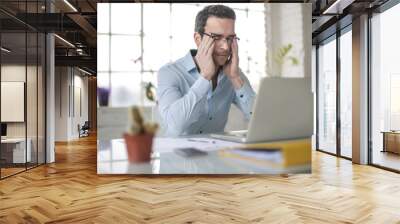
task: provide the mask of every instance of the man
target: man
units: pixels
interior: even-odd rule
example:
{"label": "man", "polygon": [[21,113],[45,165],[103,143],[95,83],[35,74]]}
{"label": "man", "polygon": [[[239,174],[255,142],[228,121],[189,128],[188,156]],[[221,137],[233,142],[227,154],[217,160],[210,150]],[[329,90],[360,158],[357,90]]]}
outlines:
{"label": "man", "polygon": [[166,127],[166,135],[170,136],[222,132],[226,124],[231,104],[234,103],[244,113],[245,117],[249,119],[255,94],[248,80],[239,68],[238,47],[238,39],[235,33],[235,23],[236,15],[231,8],[221,5],[209,5],[199,12],[196,17],[194,39],[198,49],[192,50],[185,56],[160,68],[158,75],[158,86],[157,91],[160,114]]}

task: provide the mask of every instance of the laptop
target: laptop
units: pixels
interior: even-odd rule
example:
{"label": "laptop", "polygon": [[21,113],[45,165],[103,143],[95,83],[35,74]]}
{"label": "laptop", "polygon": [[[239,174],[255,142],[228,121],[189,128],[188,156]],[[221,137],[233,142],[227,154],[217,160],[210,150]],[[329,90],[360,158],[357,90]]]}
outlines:
{"label": "laptop", "polygon": [[248,130],[234,131],[211,134],[210,136],[214,138],[237,142],[246,143],[266,142],[271,141],[292,139],[309,138],[313,132],[313,96],[311,90],[311,78],[272,78],[268,77],[262,79],[260,85],[258,93],[253,104],[252,114],[248,126]]}

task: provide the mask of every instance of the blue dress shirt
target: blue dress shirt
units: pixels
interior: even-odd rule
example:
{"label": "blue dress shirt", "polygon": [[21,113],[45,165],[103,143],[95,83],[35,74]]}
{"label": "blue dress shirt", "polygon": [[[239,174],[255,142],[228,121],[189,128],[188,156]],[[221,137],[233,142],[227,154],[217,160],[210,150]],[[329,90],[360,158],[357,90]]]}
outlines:
{"label": "blue dress shirt", "polygon": [[223,132],[226,125],[231,104],[234,103],[244,114],[247,120],[250,118],[254,98],[255,94],[248,80],[241,71],[240,74],[244,83],[241,88],[235,90],[229,78],[220,70],[218,77],[217,86],[213,91],[212,86],[212,82],[204,78],[199,72],[193,58],[197,50],[191,50],[188,54],[174,62],[166,64],[159,69],[158,74],[158,85],[157,89],[158,107],[165,128],[167,136],[174,136],[195,134]]}

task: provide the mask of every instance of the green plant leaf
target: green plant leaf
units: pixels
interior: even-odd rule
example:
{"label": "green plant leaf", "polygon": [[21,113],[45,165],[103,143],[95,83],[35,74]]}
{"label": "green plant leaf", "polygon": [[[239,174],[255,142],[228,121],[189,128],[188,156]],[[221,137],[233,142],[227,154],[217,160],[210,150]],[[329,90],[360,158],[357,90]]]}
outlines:
{"label": "green plant leaf", "polygon": [[288,58],[291,60],[292,64],[292,65],[296,65],[296,67],[299,63],[299,60],[295,57],[292,56]]}

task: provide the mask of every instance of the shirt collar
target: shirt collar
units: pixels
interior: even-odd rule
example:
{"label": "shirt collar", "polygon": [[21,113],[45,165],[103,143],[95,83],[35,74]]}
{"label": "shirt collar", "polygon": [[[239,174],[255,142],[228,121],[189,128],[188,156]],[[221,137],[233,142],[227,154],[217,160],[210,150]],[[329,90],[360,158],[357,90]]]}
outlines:
{"label": "shirt collar", "polygon": [[184,56],[183,60],[183,64],[186,69],[188,72],[196,68],[196,63],[195,65],[194,58],[192,58],[196,55],[197,51],[198,50],[192,49]]}

